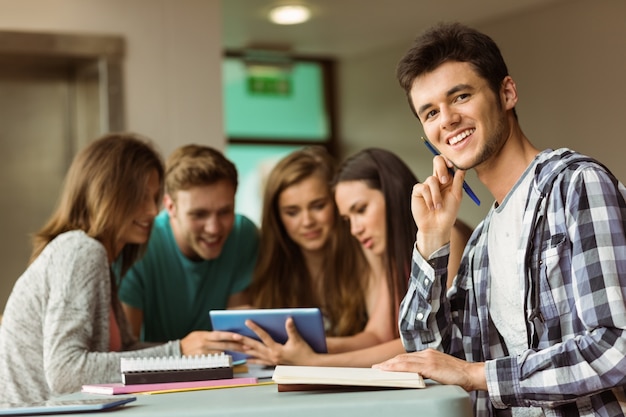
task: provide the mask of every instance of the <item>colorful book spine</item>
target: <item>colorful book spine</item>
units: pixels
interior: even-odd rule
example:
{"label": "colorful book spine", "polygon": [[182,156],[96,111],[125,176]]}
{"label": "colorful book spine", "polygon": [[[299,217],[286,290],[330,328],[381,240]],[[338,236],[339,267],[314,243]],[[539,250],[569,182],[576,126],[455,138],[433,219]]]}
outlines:
{"label": "colorful book spine", "polygon": [[222,388],[257,384],[259,379],[252,377],[243,377],[241,378],[234,378],[214,380],[178,382],[168,383],[142,384],[137,384],[125,385],[121,383],[97,384],[87,384],[82,386],[82,392],[89,393],[111,395],[128,394],[152,392],[198,390],[203,389]]}

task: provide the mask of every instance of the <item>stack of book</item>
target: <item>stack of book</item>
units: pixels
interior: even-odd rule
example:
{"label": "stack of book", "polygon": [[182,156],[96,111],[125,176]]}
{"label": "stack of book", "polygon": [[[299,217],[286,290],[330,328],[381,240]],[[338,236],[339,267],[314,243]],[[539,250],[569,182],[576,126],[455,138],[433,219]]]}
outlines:
{"label": "stack of book", "polygon": [[186,356],[178,357],[156,357],[122,358],[120,364],[122,383],[94,384],[82,385],[82,392],[111,395],[137,393],[161,393],[216,388],[252,385],[258,382],[257,378],[247,377],[235,378],[233,365],[231,356],[226,354],[215,354],[211,355]]}
{"label": "stack of book", "polygon": [[233,368],[231,355],[219,354],[175,357],[121,358],[121,371],[123,384],[141,384],[197,381],[233,378]]}

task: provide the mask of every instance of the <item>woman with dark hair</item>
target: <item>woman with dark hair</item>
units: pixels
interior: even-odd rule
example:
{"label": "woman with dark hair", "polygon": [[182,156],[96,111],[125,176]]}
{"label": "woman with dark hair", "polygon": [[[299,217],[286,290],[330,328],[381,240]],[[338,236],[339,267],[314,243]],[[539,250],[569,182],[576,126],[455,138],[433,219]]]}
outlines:
{"label": "woman with dark hair", "polygon": [[[362,151],[347,159],[340,167],[334,181],[335,199],[340,215],[349,223],[351,233],[360,243],[368,263],[365,279],[365,302],[369,305],[368,312],[370,318],[374,317],[389,332],[386,338],[364,344],[344,343],[343,347],[327,354],[316,354],[299,336],[292,321],[287,321],[289,339],[284,345],[276,343],[260,328],[253,323],[248,324],[261,338],[263,343],[245,339],[244,344],[250,354],[258,359],[261,363],[336,366],[368,366],[405,351],[399,338],[397,323],[398,311],[401,296],[406,292],[408,275],[410,271],[412,248],[417,230],[412,218],[410,207],[410,197],[413,186],[419,181],[404,162],[394,154],[383,149],[371,148]],[[471,233],[470,228],[458,222],[452,244],[452,252],[460,252],[453,258],[458,259]],[[455,274],[458,263],[451,262],[451,273]]]}
{"label": "woman with dark hair", "polygon": [[[387,150],[376,148],[368,148],[347,159],[340,168],[335,180],[335,199],[342,217],[349,221],[352,235],[361,243],[373,273],[370,281],[381,280],[386,286],[392,308],[388,313],[389,320],[397,338],[397,315],[400,302],[407,289],[407,278],[410,272],[412,249],[417,231],[415,224],[411,224],[406,220],[412,218],[410,200],[407,196],[407,190],[411,190],[418,180],[408,166],[395,154]],[[455,259],[449,266],[449,276],[455,276],[464,247],[472,232],[470,227],[458,220],[455,225],[451,242],[451,257]]]}
{"label": "woman with dark hair", "polygon": [[402,295],[406,292],[407,278],[410,271],[411,251],[417,229],[414,223],[410,224],[406,220],[411,218],[410,202],[406,193],[419,181],[404,162],[391,152],[371,147],[362,151],[347,159],[342,165],[335,179],[335,198],[342,216],[349,221],[352,235],[360,242],[368,259],[372,271],[378,271],[373,274],[372,279],[384,282],[389,296],[389,305],[394,307],[387,312],[390,327],[394,329],[394,334],[398,337],[397,323],[397,311]]}
{"label": "woman with dark hair", "polygon": [[76,156],[66,176],[59,204],[47,223],[34,237],[34,246],[30,264],[15,284],[6,306],[0,333],[0,403],[36,402],[61,394],[80,390],[82,384],[121,382],[120,358],[135,356],[177,356],[204,352],[182,352],[179,340],[156,346],[137,343],[131,333],[116,293],[116,280],[110,265],[118,258],[124,271],[143,253],[162,196],[164,172],[161,157],[147,140],[137,135],[121,133],[107,135],[91,143]]}

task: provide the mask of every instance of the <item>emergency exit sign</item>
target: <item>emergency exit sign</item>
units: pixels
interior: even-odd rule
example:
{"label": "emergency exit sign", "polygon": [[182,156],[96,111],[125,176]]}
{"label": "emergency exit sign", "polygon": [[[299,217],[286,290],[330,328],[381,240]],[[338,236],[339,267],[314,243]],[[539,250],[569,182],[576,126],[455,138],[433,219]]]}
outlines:
{"label": "emergency exit sign", "polygon": [[264,74],[262,75],[249,75],[247,78],[247,88],[249,93],[253,95],[274,96],[281,96],[285,97],[291,95],[292,89],[290,77],[283,74],[279,75],[270,75]]}

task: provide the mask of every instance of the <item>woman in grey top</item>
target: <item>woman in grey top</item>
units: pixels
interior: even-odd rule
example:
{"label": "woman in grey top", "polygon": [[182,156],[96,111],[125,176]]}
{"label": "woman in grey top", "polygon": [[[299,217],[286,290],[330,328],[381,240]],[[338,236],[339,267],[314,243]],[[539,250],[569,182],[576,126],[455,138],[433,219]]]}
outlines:
{"label": "woman in grey top", "polygon": [[162,195],[164,171],[161,157],[145,139],[133,134],[110,134],[93,142],[77,155],[69,170],[58,207],[44,227],[36,234],[30,265],[16,283],[7,303],[0,332],[0,403],[12,403],[44,400],[53,396],[80,390],[82,384],[120,382],[120,358],[135,356],[163,356],[204,353],[200,345],[192,352],[181,352],[179,340],[160,345],[139,344],[132,336],[116,295],[116,283],[111,272],[112,261],[119,259],[124,271],[136,260],[145,247]]}

